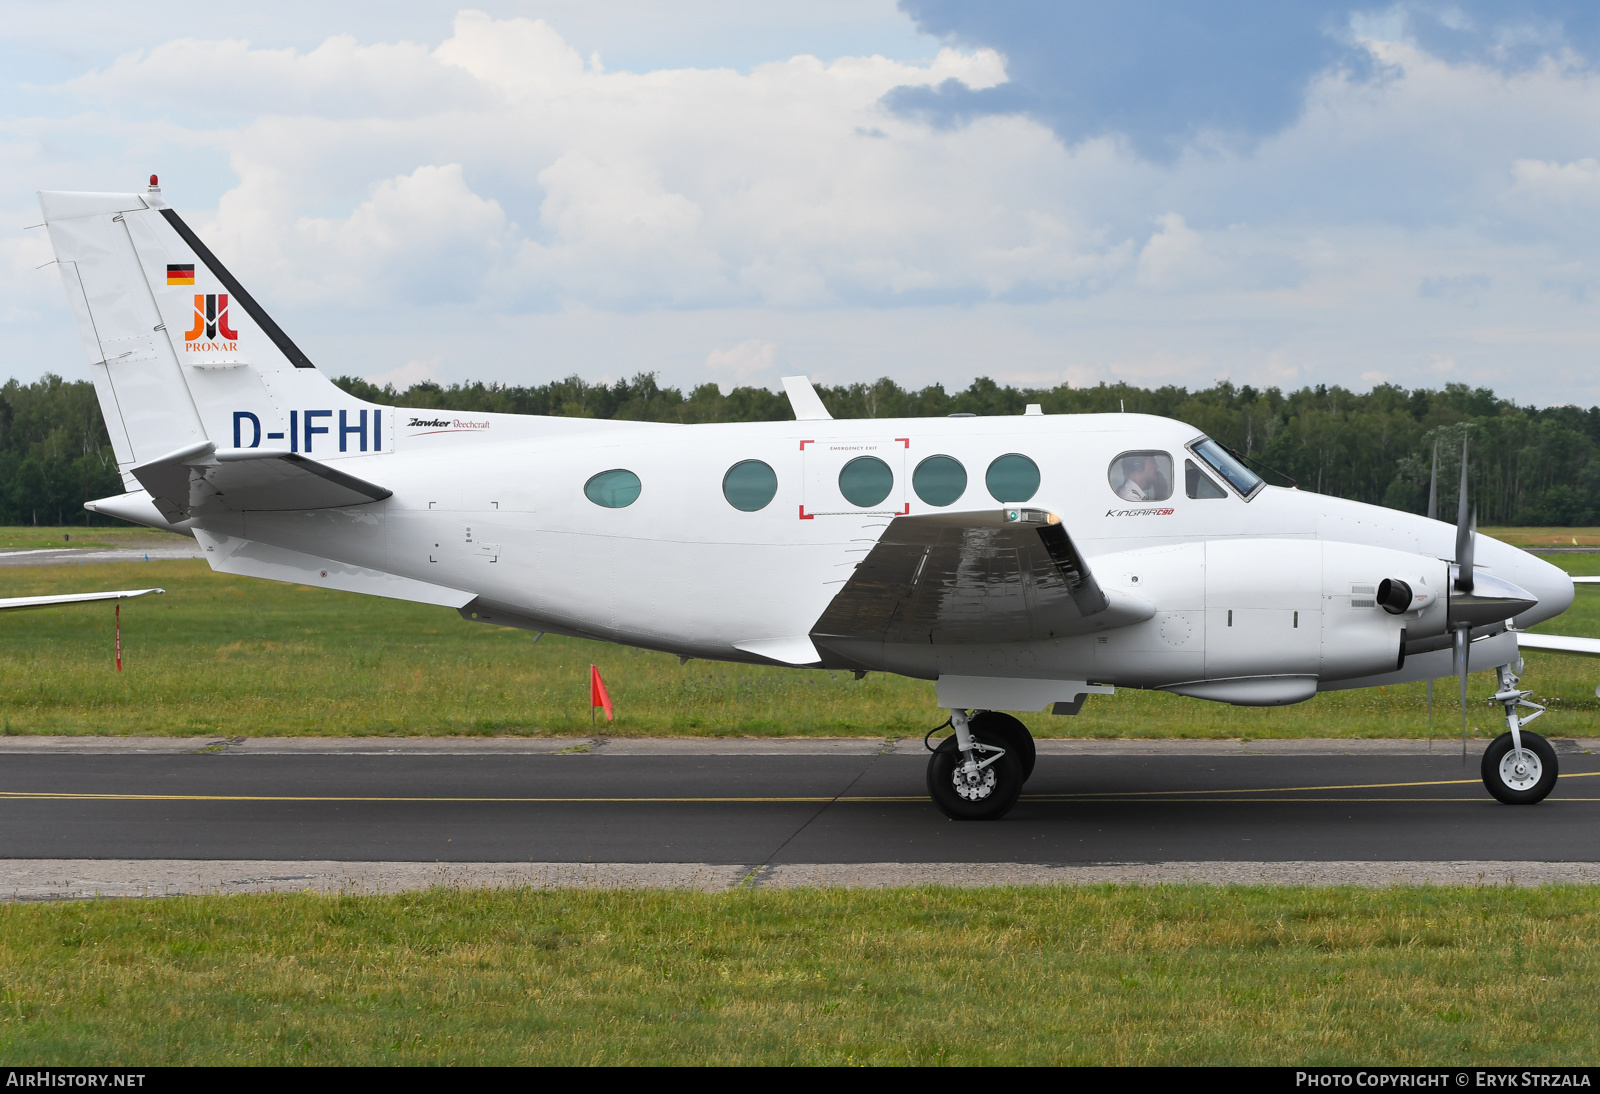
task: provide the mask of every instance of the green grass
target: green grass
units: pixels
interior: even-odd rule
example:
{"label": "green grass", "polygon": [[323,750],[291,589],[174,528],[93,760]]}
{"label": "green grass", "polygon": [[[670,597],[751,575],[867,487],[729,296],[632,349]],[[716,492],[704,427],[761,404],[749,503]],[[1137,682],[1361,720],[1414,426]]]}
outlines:
{"label": "green grass", "polygon": [[238,896],[0,906],[0,1063],[21,1064],[705,1063],[1194,1064],[1589,1064],[1600,1054],[1600,922],[1592,890],[1260,889],[1193,887],[687,893],[566,891],[438,892],[389,897]]}
{"label": "green grass", "polygon": [[100,548],[192,543],[188,538],[177,534],[129,525],[113,526],[0,526],[0,550],[56,548]]}
{"label": "green grass", "polygon": [[[112,606],[99,604],[0,615],[0,733],[249,735],[352,734],[569,734],[590,732],[587,666],[600,665],[616,704],[617,721],[602,730],[621,735],[920,735],[940,720],[931,683],[875,673],[858,682],[848,673],[743,666],[694,661],[683,667],[669,655],[550,636],[534,644],[529,633],[464,622],[452,610],[216,574],[198,561],[0,568],[0,596],[161,585],[168,595],[129,602],[122,607],[126,672],[112,671]],[[1429,732],[1424,684],[1325,694],[1290,708],[1251,709],[1134,690],[1089,699],[1079,717],[1025,716],[1038,736],[1246,738],[1293,737],[1421,737]],[[1532,653],[1524,683],[1552,708],[1538,728],[1552,736],[1600,736],[1599,661]],[[1543,629],[1600,637],[1600,589],[1580,589],[1575,608]],[[1483,701],[1493,691],[1493,674],[1477,673],[1472,679],[1473,725],[1497,734],[1498,712]],[[1437,733],[1458,733],[1448,680],[1438,689]],[[1555,556],[1575,572],[1600,572],[1600,555]]]}
{"label": "green grass", "polygon": [[1586,527],[1541,527],[1519,526],[1515,527],[1485,527],[1480,529],[1481,533],[1510,544],[1524,548],[1546,546],[1600,546],[1600,528]]}

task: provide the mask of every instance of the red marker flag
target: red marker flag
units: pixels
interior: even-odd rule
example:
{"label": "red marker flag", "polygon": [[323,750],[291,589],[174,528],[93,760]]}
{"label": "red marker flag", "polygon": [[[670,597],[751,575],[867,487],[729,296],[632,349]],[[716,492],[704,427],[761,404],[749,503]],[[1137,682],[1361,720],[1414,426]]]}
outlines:
{"label": "red marker flag", "polygon": [[596,665],[591,664],[591,717],[593,721],[595,707],[603,707],[609,721],[614,720],[613,707],[605,685]]}

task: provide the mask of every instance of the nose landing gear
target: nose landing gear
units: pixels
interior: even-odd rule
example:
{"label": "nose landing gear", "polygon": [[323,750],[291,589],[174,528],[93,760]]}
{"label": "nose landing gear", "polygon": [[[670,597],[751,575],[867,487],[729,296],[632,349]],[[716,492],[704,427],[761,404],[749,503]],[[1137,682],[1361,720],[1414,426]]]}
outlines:
{"label": "nose landing gear", "polygon": [[[1530,700],[1531,692],[1517,689],[1519,661],[1516,666],[1506,665],[1497,670],[1499,687],[1493,699],[1504,707],[1508,731],[1491,742],[1482,759],[1481,773],[1485,786],[1496,799],[1507,804],[1533,804],[1542,800],[1552,791],[1558,776],[1558,764],[1554,748],[1542,736],[1522,728],[1544,713],[1544,708]],[[1518,706],[1533,708],[1534,713],[1525,718],[1518,714]]]}
{"label": "nose landing gear", "polygon": [[939,744],[929,762],[926,779],[932,801],[946,816],[956,820],[989,820],[1001,818],[1015,803],[1035,761],[1033,739],[1021,722],[1009,715],[988,711],[974,712],[970,717],[965,710],[951,710],[951,724],[956,733]]}

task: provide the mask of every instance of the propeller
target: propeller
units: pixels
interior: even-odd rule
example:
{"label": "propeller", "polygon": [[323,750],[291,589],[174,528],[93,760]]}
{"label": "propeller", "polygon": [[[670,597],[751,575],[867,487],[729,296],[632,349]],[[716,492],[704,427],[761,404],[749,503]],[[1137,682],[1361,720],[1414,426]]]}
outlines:
{"label": "propeller", "polygon": [[1462,758],[1464,765],[1467,758],[1467,700],[1470,646],[1470,624],[1456,627],[1454,634],[1453,661],[1459,680],[1460,702],[1462,730]]}
{"label": "propeller", "polygon": [[1458,500],[1458,512],[1455,554],[1458,570],[1454,583],[1455,589],[1468,594],[1473,592],[1475,581],[1473,569],[1473,552],[1475,536],[1476,516],[1475,511],[1469,512],[1468,483],[1468,454],[1469,440],[1464,438],[1461,465],[1461,479]]}
{"label": "propeller", "polygon": [[[1428,519],[1436,521],[1438,514],[1438,444],[1436,440],[1433,447],[1429,495],[1426,514]],[[1433,728],[1433,703],[1434,681],[1431,677],[1427,682],[1427,702],[1429,722],[1429,748],[1431,752]]]}
{"label": "propeller", "polygon": [[1502,624],[1537,605],[1539,598],[1515,584],[1487,573],[1479,574],[1475,570],[1476,515],[1470,504],[1468,492],[1468,442],[1464,439],[1456,532],[1454,574],[1450,586],[1446,625],[1453,635],[1453,666],[1459,680],[1464,760],[1466,755],[1467,720],[1466,706],[1472,628]]}
{"label": "propeller", "polygon": [[[1453,666],[1458,676],[1462,727],[1462,757],[1465,764],[1467,755],[1467,699],[1470,651],[1471,619],[1457,619],[1457,592],[1471,596],[1476,586],[1473,562],[1476,518],[1475,512],[1469,512],[1468,454],[1470,438],[1463,438],[1455,552],[1457,573],[1453,584],[1449,620],[1454,629]],[[1437,467],[1435,463],[1434,491],[1436,486]],[[1436,504],[1436,499],[1430,499],[1431,504]]]}
{"label": "propeller", "polygon": [[1438,444],[1436,440],[1433,449],[1432,470],[1431,474],[1429,496],[1426,516],[1431,520],[1437,519],[1438,513]]}

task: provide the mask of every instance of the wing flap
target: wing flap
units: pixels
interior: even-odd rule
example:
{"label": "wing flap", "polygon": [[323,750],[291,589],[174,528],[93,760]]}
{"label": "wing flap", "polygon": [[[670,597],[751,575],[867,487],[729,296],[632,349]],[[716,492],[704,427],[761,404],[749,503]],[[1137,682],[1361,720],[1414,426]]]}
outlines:
{"label": "wing flap", "polygon": [[1043,510],[1012,509],[896,517],[814,626],[812,636],[821,645],[830,638],[920,644],[969,644],[1041,640],[1096,632],[1144,621],[1155,613],[1151,603],[1119,591],[1102,589],[1065,528]]}

